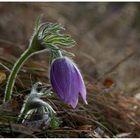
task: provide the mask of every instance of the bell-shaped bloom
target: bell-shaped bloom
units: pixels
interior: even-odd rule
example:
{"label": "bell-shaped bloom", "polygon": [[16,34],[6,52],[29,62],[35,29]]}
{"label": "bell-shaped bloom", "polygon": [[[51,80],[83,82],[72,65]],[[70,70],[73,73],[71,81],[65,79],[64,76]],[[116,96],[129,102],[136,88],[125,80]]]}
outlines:
{"label": "bell-shaped bloom", "polygon": [[78,102],[78,100],[79,94],[82,98],[83,100],[87,105],[86,96],[86,90],[84,82],[81,74],[75,63],[73,61],[66,57],[61,57],[56,59],[52,62],[52,63],[50,71],[50,78],[52,86],[52,87],[55,92],[63,102],[69,104],[74,108],[75,108]]}

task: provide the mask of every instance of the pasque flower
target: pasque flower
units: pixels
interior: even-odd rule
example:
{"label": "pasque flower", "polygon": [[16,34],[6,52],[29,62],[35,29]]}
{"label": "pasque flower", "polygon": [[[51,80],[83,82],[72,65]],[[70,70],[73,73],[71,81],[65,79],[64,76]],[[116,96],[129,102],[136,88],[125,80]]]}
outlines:
{"label": "pasque flower", "polygon": [[70,59],[67,57],[60,57],[56,59],[55,59],[52,63],[50,71],[50,79],[52,86],[52,87],[55,92],[63,102],[70,104],[74,109],[77,106],[79,94],[83,99],[83,100],[87,105],[86,96],[86,90],[84,82],[81,74],[75,63]]}
{"label": "pasque flower", "polygon": [[39,18],[36,23],[36,25],[28,47],[23,53],[14,65],[8,78],[6,87],[5,92],[4,99],[3,101],[5,102],[11,99],[15,82],[17,75],[20,70],[20,69],[28,59],[30,57],[34,55],[35,54],[47,51],[51,52],[51,56],[54,56],[54,53],[56,56],[56,52],[59,48],[63,48],[61,50],[66,47],[70,47],[74,46],[75,42],[69,35],[62,33],[59,32],[65,29],[63,27],[61,24],[55,23],[47,23],[49,22],[44,23],[40,23],[40,18]]}

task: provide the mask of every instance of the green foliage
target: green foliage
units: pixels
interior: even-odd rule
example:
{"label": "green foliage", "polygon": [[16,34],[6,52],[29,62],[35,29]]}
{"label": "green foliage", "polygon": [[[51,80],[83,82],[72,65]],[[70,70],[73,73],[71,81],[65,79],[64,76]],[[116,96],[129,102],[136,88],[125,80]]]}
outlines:
{"label": "green foliage", "polygon": [[51,128],[58,128],[60,126],[60,122],[59,118],[54,115],[56,114],[52,115],[50,124]]}
{"label": "green foliage", "polygon": [[35,32],[37,33],[38,37],[38,38],[43,46],[48,48],[48,47],[52,49],[58,49],[59,47],[66,48],[64,47],[68,48],[73,47],[75,44],[75,42],[70,35],[59,33],[64,30],[66,29],[60,24],[56,23],[50,23],[46,22],[41,24],[40,22],[41,18],[39,17],[36,22],[35,27]]}

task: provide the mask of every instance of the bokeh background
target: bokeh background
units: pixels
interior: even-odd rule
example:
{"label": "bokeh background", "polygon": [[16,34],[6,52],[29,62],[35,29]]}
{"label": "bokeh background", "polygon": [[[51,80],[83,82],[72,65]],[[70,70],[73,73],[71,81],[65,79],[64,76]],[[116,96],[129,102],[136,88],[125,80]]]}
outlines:
{"label": "bokeh background", "polygon": [[[117,87],[124,90],[128,93],[137,92],[139,91],[140,81],[139,75],[140,73],[140,51],[139,47],[140,41],[140,3],[93,3],[82,3],[84,2],[76,3],[72,3],[66,2],[68,3],[0,3],[0,39],[6,40],[23,47],[23,48],[27,47],[29,39],[32,34],[35,20],[39,15],[43,14],[44,21],[53,22],[57,22],[63,24],[66,29],[66,32],[71,34],[74,39],[76,40],[77,44],[75,48],[71,50],[76,55],[75,59],[77,59],[76,62],[80,67],[83,72],[92,80],[96,80],[102,75],[106,72],[105,76],[111,77],[117,81]],[[117,67],[112,71],[108,73],[112,67],[116,65],[128,55],[134,51],[134,55],[123,62]]]}
{"label": "bokeh background", "polygon": [[[139,100],[140,96],[140,48],[140,3],[127,2],[123,3],[107,2],[103,2],[99,3],[95,2],[65,2],[39,3],[41,2],[33,3],[0,3],[0,52],[1,58],[6,57],[10,61],[14,62],[21,54],[26,48],[28,46],[29,40],[32,34],[36,18],[43,13],[43,21],[53,22],[57,22],[63,24],[66,29],[66,33],[70,34],[74,38],[77,43],[75,47],[69,50],[75,54],[75,57],[73,58],[79,67],[84,77],[87,87],[89,96],[95,92],[98,95],[98,84],[105,86],[107,86],[106,92],[110,92],[110,88],[113,84],[112,94],[118,94],[130,100],[134,99]],[[126,111],[130,107],[129,105],[130,101],[125,103],[123,99],[117,98],[112,95],[106,98],[106,100],[99,99],[96,96],[98,102],[103,102],[103,107],[110,102],[110,106],[116,107],[120,116],[112,116],[115,114],[108,114],[111,118],[104,117],[112,124],[107,126],[118,134],[119,131],[123,132],[127,132],[139,130],[138,129],[140,121],[137,114],[134,119],[137,123],[137,125],[133,122],[134,124],[129,124],[130,120],[125,118],[124,110]],[[104,116],[113,111],[109,110],[105,111],[106,109],[101,106],[102,112],[99,111],[100,107],[95,101],[91,101],[94,112],[96,109]],[[34,60],[38,61],[38,59],[44,62],[44,58],[46,58],[47,53],[43,53],[33,57]],[[116,102],[112,102],[113,98],[115,98],[120,101],[124,105],[120,104],[117,106]],[[125,119],[127,120],[126,124],[123,124]],[[126,109],[120,110],[122,106]],[[134,125],[137,127],[133,129]],[[111,98],[111,102],[108,98]],[[119,117],[122,115],[124,117]],[[9,48],[8,43],[10,46]]]}

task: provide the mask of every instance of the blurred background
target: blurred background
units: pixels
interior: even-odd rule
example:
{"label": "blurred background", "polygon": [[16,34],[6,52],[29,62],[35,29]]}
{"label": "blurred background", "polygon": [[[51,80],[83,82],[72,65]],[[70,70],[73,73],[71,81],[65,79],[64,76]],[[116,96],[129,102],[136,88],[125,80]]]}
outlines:
{"label": "blurred background", "polygon": [[139,47],[140,41],[140,3],[94,3],[96,2],[88,3],[84,2],[76,3],[69,2],[65,3],[37,3],[0,3],[0,37],[1,41],[5,40],[17,45],[24,49],[28,46],[29,39],[32,34],[35,20],[39,15],[43,14],[44,21],[53,22],[57,22],[63,24],[66,29],[66,32],[71,34],[76,41],[77,42],[76,47],[71,50],[76,55],[75,59],[85,76],[91,80],[96,81],[101,78],[111,77],[116,83],[116,87],[124,91],[129,94],[136,93],[140,90],[140,80],[139,76],[140,72],[140,51]]}
{"label": "blurred background", "polygon": [[[43,21],[52,22],[57,22],[63,24],[66,29],[66,33],[70,34],[74,38],[77,43],[75,47],[68,50],[75,54],[74,60],[79,67],[84,77],[88,93],[88,99],[89,105],[83,109],[86,111],[79,113],[79,112],[75,115],[71,110],[74,119],[70,118],[70,123],[68,122],[67,125],[72,127],[76,124],[91,124],[95,123],[95,120],[103,124],[115,134],[126,132],[133,132],[133,136],[140,137],[140,106],[139,102],[140,96],[140,45],[140,3],[124,2],[126,3],[104,2],[100,3],[94,2],[61,2],[57,3],[55,2],[49,3],[50,2],[42,3],[39,2],[35,3],[25,3],[22,2],[18,3],[0,3],[0,61],[12,69],[13,64],[22,53],[28,46],[29,40],[32,35],[36,18],[43,13]],[[17,82],[16,84],[25,89],[31,88],[32,81],[46,81],[48,74],[49,73],[45,71],[43,75],[43,69],[48,70],[46,62],[47,58],[47,53],[43,53],[32,57],[30,62],[27,68],[20,72],[24,73],[20,77],[23,83]],[[34,73],[35,69],[42,72]],[[64,120],[64,122],[68,120],[68,115]],[[5,86],[4,84],[2,90],[4,93]],[[26,73],[32,74],[32,77]],[[58,107],[61,103],[57,103]],[[85,114],[85,118],[81,119]],[[26,76],[29,80],[25,79]],[[79,115],[77,119],[76,115]],[[73,120],[73,126],[71,124]],[[34,80],[35,78],[39,79]]]}

